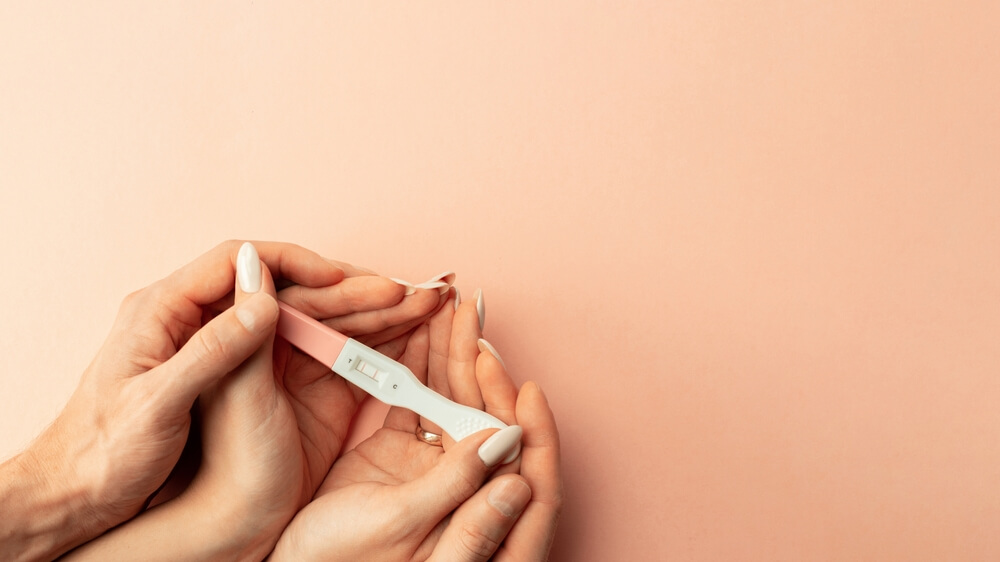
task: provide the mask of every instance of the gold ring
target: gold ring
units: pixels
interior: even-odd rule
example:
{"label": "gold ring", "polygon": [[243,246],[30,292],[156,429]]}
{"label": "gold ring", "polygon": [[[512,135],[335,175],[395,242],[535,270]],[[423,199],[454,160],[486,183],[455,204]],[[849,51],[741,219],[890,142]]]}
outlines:
{"label": "gold ring", "polygon": [[418,425],[415,430],[415,434],[418,439],[432,446],[443,446],[442,439],[442,435],[430,432],[425,430],[420,426]]}

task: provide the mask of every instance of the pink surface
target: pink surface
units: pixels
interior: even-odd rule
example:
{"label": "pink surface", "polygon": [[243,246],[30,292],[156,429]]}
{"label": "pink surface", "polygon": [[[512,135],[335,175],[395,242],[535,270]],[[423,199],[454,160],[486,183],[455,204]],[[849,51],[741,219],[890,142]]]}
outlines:
{"label": "pink surface", "polygon": [[445,270],[455,270],[464,296],[482,286],[487,300],[486,337],[498,348],[518,381],[539,380],[556,411],[563,439],[568,500],[553,560],[1000,560],[1000,103],[1000,15],[997,2],[848,2],[723,2],[411,4],[358,3],[345,6],[173,3],[4,4],[0,11],[0,262],[4,264],[0,455],[15,452],[57,414],[110,326],[119,300],[227,238],[283,239],[417,283]]}

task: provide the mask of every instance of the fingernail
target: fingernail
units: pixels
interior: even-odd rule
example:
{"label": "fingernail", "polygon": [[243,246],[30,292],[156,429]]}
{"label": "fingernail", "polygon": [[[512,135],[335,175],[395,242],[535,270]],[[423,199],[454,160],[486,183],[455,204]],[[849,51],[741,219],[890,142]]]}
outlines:
{"label": "fingernail", "polygon": [[418,289],[422,289],[431,290],[435,289],[439,291],[439,295],[442,295],[448,291],[450,287],[447,283],[439,281],[433,282],[427,282],[419,284],[415,286]]}
{"label": "fingernail", "polygon": [[503,516],[508,518],[518,514],[527,506],[531,496],[531,488],[522,480],[513,478],[509,478],[502,481],[493,488],[488,495],[487,499],[489,504],[498,510]]}
{"label": "fingernail", "polygon": [[236,307],[235,313],[237,318],[244,327],[250,332],[255,333],[265,326],[269,326],[276,319],[278,312],[277,304],[271,296],[265,293],[256,293]]}
{"label": "fingernail", "polygon": [[257,250],[251,242],[245,242],[241,247],[238,254],[236,267],[237,271],[237,277],[242,291],[246,293],[255,293],[260,289],[261,283],[261,265]]}
{"label": "fingernail", "polygon": [[455,292],[454,304],[454,308],[456,312],[457,311],[461,302],[461,297],[459,289],[457,287],[453,287]]}
{"label": "fingernail", "polygon": [[482,444],[478,450],[478,455],[487,467],[493,467],[510,454],[515,448],[519,446],[522,433],[522,428],[516,424],[505,428],[495,433]]}
{"label": "fingernail", "polygon": [[440,274],[429,279],[428,283],[440,281],[452,286],[456,278],[456,274],[451,271],[445,271]]}
{"label": "fingernail", "polygon": [[404,280],[396,278],[390,278],[390,280],[396,283],[405,287],[406,289],[404,296],[408,296],[413,294],[416,292],[416,288],[410,283]]}
{"label": "fingernail", "polygon": [[476,301],[476,307],[479,318],[480,329],[481,331],[484,329],[486,312],[483,291],[481,288],[476,290],[474,297]]}
{"label": "fingernail", "polygon": [[547,401],[547,398],[544,392],[541,387],[537,382],[531,381],[529,382],[534,385],[535,389],[540,396]]}
{"label": "fingernail", "polygon": [[501,364],[506,371],[506,366],[504,361],[500,356],[497,350],[486,339],[480,338],[477,343],[479,348],[480,352],[488,352],[492,354]]}

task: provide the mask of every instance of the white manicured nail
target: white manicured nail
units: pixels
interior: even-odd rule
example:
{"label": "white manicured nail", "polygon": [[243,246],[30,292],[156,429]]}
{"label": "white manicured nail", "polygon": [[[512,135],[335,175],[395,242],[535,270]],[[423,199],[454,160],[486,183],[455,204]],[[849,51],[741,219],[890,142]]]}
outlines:
{"label": "white manicured nail", "polygon": [[439,281],[443,282],[449,285],[453,285],[456,278],[456,274],[451,271],[446,271],[436,276],[435,276],[428,280],[428,283]]}
{"label": "white manicured nail", "polygon": [[476,290],[474,297],[476,301],[476,307],[479,318],[479,323],[481,332],[484,329],[486,312],[483,290],[481,288]]}
{"label": "white manicured nail", "polygon": [[450,289],[450,285],[444,282],[438,281],[433,282],[427,282],[419,284],[415,286],[417,289],[436,290],[439,292],[439,295],[443,295]]}
{"label": "white manicured nail", "polygon": [[455,311],[457,311],[461,302],[461,297],[459,289],[456,287],[454,287],[455,293],[454,303],[454,307]]}
{"label": "white manicured nail", "polygon": [[478,455],[487,467],[494,467],[507,457],[520,445],[520,441],[523,431],[521,427],[517,425],[513,425],[505,428],[495,433],[482,444],[478,450]]}
{"label": "white manicured nail", "polygon": [[478,347],[481,352],[488,352],[492,354],[501,364],[506,371],[506,367],[505,363],[497,351],[486,339],[480,338],[477,343]]}
{"label": "white manicured nail", "polygon": [[396,278],[390,278],[390,280],[396,283],[405,287],[406,289],[404,296],[408,296],[413,294],[416,292],[416,288],[410,283],[404,280]]}
{"label": "white manicured nail", "polygon": [[253,244],[249,242],[245,242],[241,247],[238,254],[236,267],[238,280],[241,290],[246,293],[254,293],[260,290],[261,282],[261,266],[259,256],[257,251]]}

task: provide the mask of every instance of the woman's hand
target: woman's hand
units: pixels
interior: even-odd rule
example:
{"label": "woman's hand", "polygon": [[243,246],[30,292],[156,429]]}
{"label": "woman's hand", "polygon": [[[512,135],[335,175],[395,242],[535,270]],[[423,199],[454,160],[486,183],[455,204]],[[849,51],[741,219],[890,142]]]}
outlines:
{"label": "woman's hand", "polygon": [[[492,348],[479,338],[481,324],[475,301],[459,307],[446,306],[411,337],[402,360],[424,381],[429,367],[441,370],[432,373],[430,386],[460,402],[484,409],[510,425],[524,416],[525,454],[531,468],[526,476],[518,475],[518,460],[500,469],[484,487],[479,487],[498,463],[516,446],[520,430],[516,425],[488,437],[489,431],[478,433],[456,444],[446,436],[444,450],[416,439],[414,431],[419,422],[417,415],[395,407],[387,416],[384,427],[336,462],[313,501],[301,510],[282,535],[272,559],[309,560],[330,558],[377,560],[445,559],[450,560],[483,560],[496,553],[519,559],[540,559],[546,557],[561,500],[561,483],[558,470],[558,437],[552,415],[537,386],[530,384],[519,394]],[[530,525],[514,526],[522,512],[530,515]],[[538,486],[542,497],[532,502],[532,486]],[[510,531],[508,542],[500,546]]]}
{"label": "woman's hand", "polygon": [[[297,363],[297,354],[283,340],[274,341],[273,331],[249,359],[203,392],[199,401],[203,456],[192,483],[177,497],[72,553],[72,558],[102,559],[144,548],[145,559],[263,558],[293,515],[310,498],[335,457],[359,398],[342,380],[314,361]],[[441,300],[439,291],[417,291],[409,304],[402,304],[405,289],[392,281],[370,276],[352,282],[346,279],[335,286],[311,289],[299,286],[286,289],[294,303],[317,313],[317,307],[325,307],[323,313],[354,332],[367,330],[382,338],[393,337],[380,347],[391,354],[393,345],[405,344],[405,334],[392,335],[408,323],[421,321]],[[237,260],[238,282],[235,292],[235,305],[238,309],[262,294],[274,298],[275,290],[266,266],[260,262],[252,243],[243,245]],[[382,310],[381,323],[365,320],[376,310]],[[186,541],[177,542],[175,536],[186,536]],[[349,293],[361,291],[351,300]],[[323,373],[312,370],[320,366]]]}
{"label": "woman's hand", "polygon": [[[19,498],[33,498],[29,514],[18,513],[25,501],[6,501],[0,489],[3,505],[1,557],[52,557],[134,516],[169,474],[187,441],[192,403],[202,390],[238,366],[272,334],[279,310],[273,298],[262,292],[204,323],[213,306],[233,291],[238,243],[228,241],[162,280],[125,298],[110,334],[60,416],[26,451],[4,466],[35,479],[42,494],[21,491]],[[337,283],[345,276],[341,269],[313,253],[291,244],[261,243],[261,258],[285,279],[306,287],[321,287]],[[25,485],[31,480],[19,479],[17,485]]]}
{"label": "woman's hand", "polygon": [[[279,299],[393,359],[400,357],[414,328],[422,324],[449,299],[454,275],[443,281],[433,279],[414,290],[382,277],[367,275],[354,275],[351,267],[347,266],[348,277],[336,285],[322,288],[299,286],[286,289],[279,293]],[[304,505],[313,495],[339,453],[348,433],[352,419],[367,394],[331,371],[328,366],[303,353],[279,337],[274,347],[274,371],[276,379],[291,404],[302,442],[307,447],[305,495],[298,507]]]}
{"label": "woman's hand", "polygon": [[[449,298],[454,274],[447,272],[417,286],[389,279],[342,262],[332,262],[345,271],[345,279],[333,285],[321,287],[299,285],[288,286],[277,293],[279,299],[392,358],[398,358],[414,328],[422,323]],[[310,496],[325,476],[342,447],[354,415],[367,395],[312,358],[278,337],[274,342],[273,357],[274,375],[292,405],[302,441],[314,445],[307,458],[307,487]],[[191,482],[198,468],[202,447],[196,432],[167,483],[150,504],[158,505],[178,496]],[[217,304],[216,314],[233,305],[232,297]]]}
{"label": "woman's hand", "polygon": [[[311,499],[339,453],[351,420],[365,394],[318,362],[281,340],[271,338],[234,372],[205,391],[200,399],[203,461],[186,495],[199,499],[204,511],[227,505],[220,515],[223,520],[233,517],[242,524],[230,528],[229,536],[245,546],[239,558],[264,557],[295,513]],[[368,275],[348,278],[333,286],[318,288],[299,286],[285,289],[279,298],[396,358],[405,346],[410,332],[445,301],[450,285],[417,291],[405,298],[406,289],[393,281]],[[246,244],[246,261],[256,264],[262,284],[250,283],[271,295],[274,291],[265,267],[261,267],[251,245]],[[238,284],[236,306],[250,296]]]}
{"label": "woman's hand", "polygon": [[536,383],[529,382],[521,387],[517,400],[516,416],[524,431],[520,461],[519,473],[526,480],[532,491],[531,499],[495,554],[493,560],[515,562],[525,562],[546,560],[553,541],[564,498],[561,470],[559,437],[553,414],[541,389]]}

